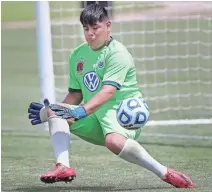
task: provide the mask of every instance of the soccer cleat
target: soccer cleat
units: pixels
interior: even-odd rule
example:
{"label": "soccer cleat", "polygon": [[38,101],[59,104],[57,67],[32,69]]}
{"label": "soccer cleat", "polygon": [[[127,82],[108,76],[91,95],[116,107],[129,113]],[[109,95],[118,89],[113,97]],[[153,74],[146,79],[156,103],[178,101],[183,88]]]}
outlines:
{"label": "soccer cleat", "polygon": [[186,175],[184,173],[178,172],[172,169],[168,169],[167,173],[166,174],[164,179],[162,180],[176,187],[177,188],[195,188],[195,187],[191,179]]}
{"label": "soccer cleat", "polygon": [[45,173],[40,176],[40,180],[45,183],[53,183],[62,181],[68,183],[66,182],[71,182],[76,176],[76,171],[75,173],[74,169],[67,167],[60,163],[57,163],[55,168],[52,170]]}

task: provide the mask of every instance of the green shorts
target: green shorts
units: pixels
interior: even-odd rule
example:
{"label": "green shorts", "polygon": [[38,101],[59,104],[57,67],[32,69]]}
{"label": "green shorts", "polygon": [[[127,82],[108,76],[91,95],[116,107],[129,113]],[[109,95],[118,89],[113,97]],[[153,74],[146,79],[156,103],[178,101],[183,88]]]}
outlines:
{"label": "green shorts", "polygon": [[83,119],[79,120],[70,126],[70,132],[88,142],[98,145],[104,146],[105,144],[105,136],[110,133],[119,133],[119,134],[124,136],[127,138],[135,139],[135,140],[139,137],[141,130],[142,129],[132,130],[128,130],[122,127],[118,122],[116,118],[116,110],[114,109],[108,109],[102,108],[95,113],[90,115]]}

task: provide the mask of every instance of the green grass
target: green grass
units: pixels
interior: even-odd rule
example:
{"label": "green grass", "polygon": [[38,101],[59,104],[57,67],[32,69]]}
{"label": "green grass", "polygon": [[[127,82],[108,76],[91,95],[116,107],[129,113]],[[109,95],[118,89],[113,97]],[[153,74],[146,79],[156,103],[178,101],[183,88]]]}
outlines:
{"label": "green grass", "polygon": [[[164,192],[173,192],[179,191],[162,182],[153,174],[137,166],[126,163],[110,153],[104,148],[98,147],[84,142],[80,140],[73,140],[71,155],[71,163],[77,172],[77,179],[70,184],[59,184],[48,185],[42,184],[39,180],[39,175],[54,166],[53,161],[54,161],[51,146],[50,148],[48,137],[29,133],[25,136],[26,132],[17,134],[3,135],[2,141],[3,145],[2,156],[2,191],[47,191],[51,192],[62,191],[136,191],[134,192],[142,191],[147,192],[151,191]],[[192,177],[197,186],[196,191],[201,192],[205,191],[210,192],[212,187],[211,180],[211,167],[212,163],[211,160],[212,156],[211,149],[206,147],[192,147],[165,145],[161,146],[157,144],[144,144],[143,146],[154,156],[160,161],[167,165],[189,173]],[[182,191],[189,191],[187,190],[179,190]]]}
{"label": "green grass", "polygon": [[[29,1],[26,2],[24,1],[11,2],[3,1],[1,11],[2,9],[2,22],[5,23],[17,21],[30,21],[35,20],[36,17],[35,2]],[[50,4],[51,16],[52,18],[69,17],[67,18],[77,17],[75,16],[79,14],[78,13],[69,11],[62,15],[61,16],[59,12],[52,11],[52,10],[57,9],[57,10],[61,8],[61,9],[68,8],[79,8],[80,6],[79,2],[73,2],[75,1],[69,2],[59,2],[55,1]]]}
{"label": "green grass", "polygon": [[[72,135],[71,155],[70,153],[71,164],[77,172],[77,179],[70,184],[61,184],[45,185],[38,180],[40,174],[50,169],[54,166],[53,154],[49,139],[48,133],[41,131],[41,127],[32,127],[28,120],[27,108],[31,101],[39,101],[40,96],[36,46],[36,36],[35,29],[2,29],[2,40],[1,44],[2,52],[2,92],[1,119],[2,147],[1,186],[2,191],[31,192],[43,191],[47,192],[66,191],[110,191],[175,192],[180,191],[164,183],[151,173],[143,169],[125,162],[109,152],[106,148],[100,147],[85,142]],[[212,168],[212,132],[211,125],[187,125],[182,126],[158,127],[148,127],[143,129],[142,134],[139,140],[152,156],[165,165],[188,173],[194,181],[197,187],[196,192],[211,192]],[[141,45],[156,42],[192,42],[196,39],[204,43],[211,42],[211,34],[203,32],[173,32],[149,34],[128,35],[120,36],[119,31],[147,31],[166,28],[171,29],[197,28],[197,21],[193,20],[188,23],[183,21],[161,22],[134,22],[122,24],[114,23],[113,28],[113,36],[128,45],[132,43]],[[175,60],[171,59],[156,60],[144,62],[138,59],[144,57],[149,58],[162,55],[183,55],[187,53],[194,54],[210,55],[211,47],[190,44],[186,46],[170,46],[166,49],[158,47],[154,48],[143,48],[129,49],[134,55],[138,72],[155,70],[155,64],[158,69],[190,68],[200,66],[211,71],[211,61],[202,58],[192,59],[193,58]],[[170,94],[191,92],[191,99],[180,98],[179,103],[184,106],[189,105],[193,106],[197,105],[210,106],[211,102],[210,98],[199,96],[192,96],[199,91],[206,94],[211,94],[211,84],[196,84],[187,86],[180,85],[177,89],[177,86],[157,87],[144,89],[144,93],[148,97],[163,95],[167,88]],[[165,80],[171,82],[187,80],[187,72],[178,73],[178,79],[173,71],[165,78],[164,74],[138,74],[138,80],[141,86],[145,84],[161,83]],[[152,114],[152,119],[174,118],[185,117],[193,118],[202,117],[211,117],[211,110],[198,109],[196,110],[184,110],[164,112],[156,115]],[[177,104],[177,100],[168,98],[167,100],[159,99],[148,102],[152,111],[159,106],[163,109],[169,104],[173,109]],[[189,72],[190,80],[211,81],[211,75],[207,72],[201,70]],[[76,39],[63,39],[65,48],[70,49],[83,41],[80,37]],[[81,33],[80,26],[64,26],[64,32],[70,36]],[[63,52],[63,56],[54,52],[54,59],[60,59],[67,58],[69,52]],[[208,21],[200,20],[201,29],[209,31]],[[54,48],[60,48],[61,42],[54,39]],[[53,26],[53,33],[60,35],[60,29]],[[55,71],[59,75],[64,75],[62,68]],[[11,21],[12,17],[6,16],[4,21]],[[66,83],[56,81],[58,87]],[[182,138],[176,136],[188,136]],[[14,20],[18,18],[13,15]]]}
{"label": "green grass", "polygon": [[1,15],[2,23],[5,23],[15,21],[28,21],[35,20],[35,11],[34,4],[36,3],[29,1],[15,1],[17,2],[11,1],[2,1],[1,4]]}
{"label": "green grass", "polygon": [[[2,23],[5,23],[15,21],[30,21],[35,20],[35,13],[36,15],[35,8],[35,2],[29,1],[19,1],[15,2],[13,1],[9,2],[7,1],[3,1],[1,2],[2,8],[1,6],[2,14],[1,12],[2,19]],[[52,19],[56,19],[65,18],[69,19],[78,18],[80,13],[81,3],[80,1],[55,1],[50,3],[50,15]],[[140,1],[142,2],[131,2],[131,5],[134,4],[134,8],[130,8],[130,12],[140,12],[143,10],[151,9],[157,7],[159,8],[164,6],[161,4],[156,4],[149,2],[144,2]],[[113,13],[116,15],[129,12],[129,8],[124,8],[120,9],[118,9]],[[123,2],[119,2],[115,1],[114,3],[113,1],[113,7],[130,5],[128,4],[130,3]],[[58,12],[59,9],[63,9],[63,12]]]}

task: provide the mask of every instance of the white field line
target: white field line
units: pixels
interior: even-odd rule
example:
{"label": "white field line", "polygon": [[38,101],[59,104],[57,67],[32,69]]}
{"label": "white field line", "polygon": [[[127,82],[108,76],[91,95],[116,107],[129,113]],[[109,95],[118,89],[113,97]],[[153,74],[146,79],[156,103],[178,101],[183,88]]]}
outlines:
{"label": "white field line", "polygon": [[145,136],[146,137],[158,137],[167,138],[171,139],[169,138],[176,139],[185,139],[200,140],[212,140],[212,136],[205,136],[191,135],[175,134],[170,134],[154,133],[141,133],[141,137]]}
{"label": "white field line", "polygon": [[[156,121],[149,121],[145,126],[151,127],[158,126],[168,126],[185,125],[205,125],[211,125],[212,127],[212,119],[193,119],[191,120],[174,120]],[[142,133],[141,136],[152,137],[165,137],[175,139],[187,139],[204,140],[212,140],[212,134],[211,136],[207,136],[191,135],[175,134],[171,134],[153,133]]]}
{"label": "white field line", "polygon": [[144,126],[168,126],[183,125],[204,125],[202,124],[207,125],[212,125],[212,119],[187,119],[183,120],[164,120],[154,121],[150,121]]}

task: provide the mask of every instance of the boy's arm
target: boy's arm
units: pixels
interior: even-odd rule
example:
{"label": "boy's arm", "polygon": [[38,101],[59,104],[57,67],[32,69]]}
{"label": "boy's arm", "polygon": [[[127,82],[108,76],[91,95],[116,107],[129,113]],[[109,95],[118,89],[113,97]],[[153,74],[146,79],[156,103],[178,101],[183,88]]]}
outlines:
{"label": "boy's arm", "polygon": [[112,97],[115,93],[117,89],[117,87],[110,85],[104,85],[100,91],[87,103],[83,105],[83,106],[85,110],[87,115],[88,115],[94,112],[101,106],[107,102],[108,100],[112,98]]}
{"label": "boy's arm", "polygon": [[70,90],[68,94],[66,96],[63,102],[64,103],[71,105],[78,105],[82,102],[83,98],[81,90],[75,90],[77,91],[71,90]]}
{"label": "boy's arm", "polygon": [[[118,88],[112,85],[104,85],[102,88],[90,101],[83,105],[79,105],[74,108],[66,106],[61,108],[61,107],[56,104],[54,104],[52,105],[56,107],[51,109],[56,112],[54,113],[58,116],[60,116],[65,119],[74,119],[76,120],[81,119],[89,115],[94,112],[101,106],[107,102],[115,93],[117,89]],[[77,99],[71,94],[66,96],[66,102],[70,102],[71,102],[72,105],[75,98],[76,99],[75,102],[77,102]],[[72,121],[71,124],[73,123]]]}

